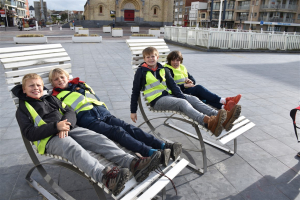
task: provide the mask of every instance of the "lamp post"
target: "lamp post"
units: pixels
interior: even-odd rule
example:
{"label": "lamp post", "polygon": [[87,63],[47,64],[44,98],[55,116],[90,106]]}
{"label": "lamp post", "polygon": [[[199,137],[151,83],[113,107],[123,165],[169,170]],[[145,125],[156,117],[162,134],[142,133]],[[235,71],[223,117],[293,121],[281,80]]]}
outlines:
{"label": "lamp post", "polygon": [[251,25],[252,27],[252,23],[253,9],[253,4],[252,6],[251,17],[250,15],[251,18],[250,23],[249,30],[252,30]]}
{"label": "lamp post", "polygon": [[219,18],[218,27],[218,31],[220,31],[221,20],[222,6],[222,0],[220,0],[220,5]]}

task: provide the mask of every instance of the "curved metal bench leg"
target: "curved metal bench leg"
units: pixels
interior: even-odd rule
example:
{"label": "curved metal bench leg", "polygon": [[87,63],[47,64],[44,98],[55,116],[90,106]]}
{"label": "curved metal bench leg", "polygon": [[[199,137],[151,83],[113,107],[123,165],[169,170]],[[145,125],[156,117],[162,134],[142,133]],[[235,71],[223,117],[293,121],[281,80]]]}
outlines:
{"label": "curved metal bench leg", "polygon": [[207,170],[207,159],[205,146],[202,135],[198,126],[197,125],[193,125],[197,133],[199,140],[202,154],[203,162],[203,172],[204,174]]}

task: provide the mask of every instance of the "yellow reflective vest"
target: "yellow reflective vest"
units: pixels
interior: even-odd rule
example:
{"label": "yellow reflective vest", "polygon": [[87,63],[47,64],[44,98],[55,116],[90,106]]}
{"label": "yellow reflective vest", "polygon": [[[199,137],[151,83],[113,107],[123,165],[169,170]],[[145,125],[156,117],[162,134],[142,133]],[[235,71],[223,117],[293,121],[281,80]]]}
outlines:
{"label": "yellow reflective vest", "polygon": [[[35,127],[43,125],[47,123],[40,117],[36,111],[29,103],[25,101],[25,105],[31,115],[32,118],[34,122],[34,125]],[[52,136],[49,136],[49,137],[36,141],[33,142],[36,147],[37,147],[38,153],[42,155],[43,153],[44,155],[47,143]],[[62,103],[63,108],[67,105],[63,103]],[[64,114],[60,111],[62,110],[59,110],[61,114]]]}
{"label": "yellow reflective vest", "polygon": [[163,91],[167,91],[170,94],[172,94],[171,90],[168,89],[166,85],[165,73],[165,69],[161,69],[160,68],[159,73],[162,78],[162,82],[155,78],[155,77],[149,70],[146,74],[146,84],[143,93],[149,103],[158,97],[161,96]]}
{"label": "yellow reflective vest", "polygon": [[67,91],[61,91],[56,97],[59,99],[74,110],[76,113],[77,114],[82,111],[85,111],[90,110],[93,108],[93,104],[96,105],[104,105],[105,107],[107,106],[103,103],[105,102],[101,102],[96,99],[95,98],[94,93],[90,86],[89,86],[85,83],[84,83],[86,87],[90,89],[93,92],[91,93],[86,90],[85,93],[85,95],[80,94],[82,93]]}
{"label": "yellow reflective vest", "polygon": [[174,76],[174,80],[176,83],[177,84],[184,84],[186,79],[188,78],[188,73],[186,67],[184,65],[180,64],[181,65],[177,68],[176,69],[171,66],[172,65],[165,64],[164,67],[170,68],[173,72]]}

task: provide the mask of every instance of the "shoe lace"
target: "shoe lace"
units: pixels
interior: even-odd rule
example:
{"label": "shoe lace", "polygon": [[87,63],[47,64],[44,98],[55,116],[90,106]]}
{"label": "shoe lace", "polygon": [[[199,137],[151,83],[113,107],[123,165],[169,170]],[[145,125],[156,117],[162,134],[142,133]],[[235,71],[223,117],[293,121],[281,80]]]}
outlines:
{"label": "shoe lace", "polygon": [[107,180],[106,181],[106,186],[109,187],[109,181],[112,179],[116,178],[118,174],[120,171],[118,167],[113,167],[111,170],[106,173]]}
{"label": "shoe lace", "polygon": [[148,158],[144,157],[140,157],[137,161],[134,166],[134,170],[138,167],[141,162],[145,162],[143,161]]}
{"label": "shoe lace", "polygon": [[163,176],[169,179],[172,184],[173,187],[176,193],[177,196],[177,189],[172,179],[171,179],[167,176],[165,174],[161,169],[159,166],[154,170],[154,171],[161,176]]}

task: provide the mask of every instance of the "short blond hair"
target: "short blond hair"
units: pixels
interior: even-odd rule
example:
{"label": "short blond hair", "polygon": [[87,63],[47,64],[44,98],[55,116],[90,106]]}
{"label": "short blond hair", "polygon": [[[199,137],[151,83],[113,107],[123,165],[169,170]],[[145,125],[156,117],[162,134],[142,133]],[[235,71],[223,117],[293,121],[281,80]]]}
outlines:
{"label": "short blond hair", "polygon": [[143,58],[144,58],[148,55],[154,54],[154,55],[158,56],[159,54],[158,50],[156,48],[152,47],[148,47],[144,49],[142,53],[143,53]]}
{"label": "short blond hair", "polygon": [[49,75],[48,79],[49,77],[49,81],[52,85],[52,81],[53,77],[55,77],[58,73],[59,75],[64,74],[69,80],[69,73],[65,70],[61,68],[56,68],[52,69],[49,73]]}
{"label": "short blond hair", "polygon": [[29,73],[31,74],[27,74],[23,77],[22,82],[22,89],[24,89],[26,84],[26,81],[30,79],[40,79],[42,82],[43,87],[44,85],[44,83],[42,79],[38,74],[34,73]]}

